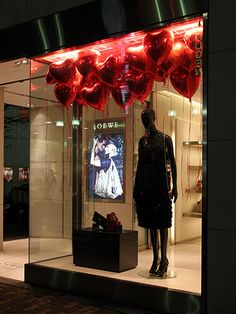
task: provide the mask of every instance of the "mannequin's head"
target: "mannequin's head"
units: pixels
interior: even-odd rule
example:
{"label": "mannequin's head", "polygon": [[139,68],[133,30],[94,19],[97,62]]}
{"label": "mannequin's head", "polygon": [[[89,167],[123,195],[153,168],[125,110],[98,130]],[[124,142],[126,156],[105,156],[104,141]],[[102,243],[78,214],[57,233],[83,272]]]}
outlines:
{"label": "mannequin's head", "polygon": [[141,116],[142,122],[144,126],[147,130],[153,127],[155,127],[155,111],[151,108],[147,108],[142,111]]}

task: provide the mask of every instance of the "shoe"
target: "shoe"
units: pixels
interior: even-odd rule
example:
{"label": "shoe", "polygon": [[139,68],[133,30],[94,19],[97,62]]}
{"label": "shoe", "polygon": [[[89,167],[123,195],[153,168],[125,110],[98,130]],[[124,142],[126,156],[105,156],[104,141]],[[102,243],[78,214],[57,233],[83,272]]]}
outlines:
{"label": "shoe", "polygon": [[166,276],[169,263],[168,259],[167,258],[164,262],[162,261],[161,261],[158,269],[155,274],[156,274],[156,276],[163,278],[167,277]]}
{"label": "shoe", "polygon": [[159,261],[153,260],[153,262],[149,271],[149,274],[153,274],[156,275],[157,270],[159,263]]}

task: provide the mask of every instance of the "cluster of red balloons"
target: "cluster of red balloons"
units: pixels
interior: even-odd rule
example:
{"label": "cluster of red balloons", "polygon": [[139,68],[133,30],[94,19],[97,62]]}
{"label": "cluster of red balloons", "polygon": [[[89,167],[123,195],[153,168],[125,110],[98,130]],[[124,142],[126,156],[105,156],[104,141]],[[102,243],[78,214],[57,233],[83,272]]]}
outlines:
{"label": "cluster of red balloons", "polygon": [[124,110],[136,99],[143,102],[151,92],[154,80],[165,83],[168,78],[175,89],[183,96],[191,99],[199,86],[201,78],[202,56],[202,27],[198,27],[186,32],[182,38],[175,39],[173,31],[165,29],[156,34],[145,34],[142,45],[130,46],[125,47],[125,53],[121,53],[112,49],[114,53],[104,57],[104,54],[95,49],[86,49],[79,52],[76,59],[69,58],[59,63],[54,62],[50,64],[46,77],[47,84],[55,84],[54,90],[56,98],[66,107],[70,106],[72,102],[87,106],[88,105],[96,109],[103,111],[109,96],[111,94],[116,103]]}

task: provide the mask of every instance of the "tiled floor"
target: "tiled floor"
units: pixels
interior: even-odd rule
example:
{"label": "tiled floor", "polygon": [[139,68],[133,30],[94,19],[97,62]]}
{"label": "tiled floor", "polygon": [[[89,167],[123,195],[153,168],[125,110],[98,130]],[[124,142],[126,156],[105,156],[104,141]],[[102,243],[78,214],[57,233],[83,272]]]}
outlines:
{"label": "tiled floor", "polygon": [[24,264],[28,262],[28,239],[19,239],[21,240],[8,241],[4,242],[3,247],[3,251],[0,251],[0,276],[18,280],[24,280]]}
{"label": "tiled floor", "polygon": [[[148,270],[152,260],[152,251],[150,250],[139,252],[139,265],[134,269],[120,273],[116,273],[83,267],[74,266],[72,263],[72,258],[71,256],[49,260],[43,262],[39,262],[39,264],[75,271],[83,272],[103,276],[142,283],[166,287],[173,289],[201,294],[201,245],[200,240],[183,244],[174,245],[168,246],[168,256],[170,263],[170,268],[178,275],[174,278],[168,279],[146,278],[139,275],[140,271]],[[24,269],[23,265],[28,262],[27,254],[28,255],[28,239],[22,239],[24,240],[19,240],[4,242],[4,251],[0,253],[0,276],[21,280],[24,280]],[[50,247],[52,248],[50,241],[47,240],[42,246],[42,241],[40,247],[46,249],[46,243],[50,243]]]}

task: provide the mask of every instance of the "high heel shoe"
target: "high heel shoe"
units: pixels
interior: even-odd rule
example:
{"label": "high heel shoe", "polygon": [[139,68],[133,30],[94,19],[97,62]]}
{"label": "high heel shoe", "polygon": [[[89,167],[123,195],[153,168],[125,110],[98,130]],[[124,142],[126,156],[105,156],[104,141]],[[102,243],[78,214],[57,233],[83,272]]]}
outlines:
{"label": "high heel shoe", "polygon": [[163,278],[165,278],[167,274],[167,271],[169,263],[168,259],[167,259],[163,262],[162,260],[160,263],[158,270],[156,272],[156,276]]}
{"label": "high heel shoe", "polygon": [[156,275],[157,270],[159,263],[159,261],[157,260],[153,260],[153,262],[150,268],[149,273],[149,274],[153,274]]}

